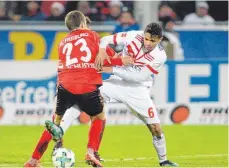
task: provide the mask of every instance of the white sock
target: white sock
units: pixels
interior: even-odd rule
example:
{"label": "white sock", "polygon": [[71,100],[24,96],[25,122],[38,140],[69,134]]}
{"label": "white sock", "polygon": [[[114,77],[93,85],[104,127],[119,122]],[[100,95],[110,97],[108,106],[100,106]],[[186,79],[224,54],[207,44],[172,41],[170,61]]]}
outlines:
{"label": "white sock", "polygon": [[159,161],[160,163],[166,160],[167,160],[166,153],[167,153],[166,150],[166,143],[164,134],[162,133],[160,137],[154,136],[153,137],[153,144],[155,148],[158,155]]}
{"label": "white sock", "polygon": [[61,121],[60,126],[62,129],[64,133],[65,133],[70,126],[71,126],[72,122],[78,118],[80,114],[80,108],[79,110],[78,106],[74,106],[70,108],[65,112],[65,113]]}

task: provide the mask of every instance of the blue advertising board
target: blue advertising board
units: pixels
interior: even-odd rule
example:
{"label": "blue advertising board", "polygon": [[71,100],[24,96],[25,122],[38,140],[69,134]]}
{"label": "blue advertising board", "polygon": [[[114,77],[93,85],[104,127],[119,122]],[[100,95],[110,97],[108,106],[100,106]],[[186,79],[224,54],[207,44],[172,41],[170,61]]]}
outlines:
{"label": "blue advertising board", "polygon": [[[0,59],[28,60],[40,60],[45,59],[56,60],[58,57],[57,47],[60,40],[66,36],[67,32],[63,31],[47,30],[19,31],[0,30],[0,49],[1,53],[0,55]],[[186,60],[189,59],[209,60],[210,59],[228,59],[228,31],[213,31],[211,30],[207,31],[187,30],[189,31],[184,30],[182,31],[177,31],[182,47],[184,51],[184,57]],[[102,36],[109,34],[108,32],[98,32]]]}

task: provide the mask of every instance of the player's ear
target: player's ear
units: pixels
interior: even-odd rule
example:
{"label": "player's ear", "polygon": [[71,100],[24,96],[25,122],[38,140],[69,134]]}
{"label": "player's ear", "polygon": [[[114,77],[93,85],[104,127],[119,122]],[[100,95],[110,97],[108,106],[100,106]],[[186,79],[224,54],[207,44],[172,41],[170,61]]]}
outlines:
{"label": "player's ear", "polygon": [[79,28],[83,28],[83,24],[81,23],[79,27]]}
{"label": "player's ear", "polygon": [[87,25],[87,24],[82,25],[84,26],[84,29],[89,29]]}
{"label": "player's ear", "polygon": [[162,36],[159,40],[159,42],[161,42],[163,38]]}
{"label": "player's ear", "polygon": [[87,28],[85,24],[83,23],[81,23],[80,26],[81,29]]}

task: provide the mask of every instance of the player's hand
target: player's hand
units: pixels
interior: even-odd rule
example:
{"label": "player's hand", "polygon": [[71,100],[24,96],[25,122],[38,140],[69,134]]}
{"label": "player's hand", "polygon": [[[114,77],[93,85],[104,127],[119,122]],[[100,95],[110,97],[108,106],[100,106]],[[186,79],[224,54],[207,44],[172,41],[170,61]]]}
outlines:
{"label": "player's hand", "polygon": [[113,68],[111,67],[102,67],[104,68],[100,71],[98,72],[101,73],[113,73]]}
{"label": "player's hand", "polygon": [[103,58],[102,54],[98,54],[95,60],[95,66],[98,71],[100,71],[101,70],[103,66],[103,62],[104,58]]}
{"label": "player's hand", "polygon": [[97,70],[100,71],[102,70],[104,61],[106,58],[108,62],[111,63],[109,56],[106,54],[105,49],[100,49],[95,61],[95,65]]}
{"label": "player's hand", "polygon": [[128,56],[124,57],[121,58],[121,59],[124,66],[130,65],[134,64],[134,59],[132,57]]}

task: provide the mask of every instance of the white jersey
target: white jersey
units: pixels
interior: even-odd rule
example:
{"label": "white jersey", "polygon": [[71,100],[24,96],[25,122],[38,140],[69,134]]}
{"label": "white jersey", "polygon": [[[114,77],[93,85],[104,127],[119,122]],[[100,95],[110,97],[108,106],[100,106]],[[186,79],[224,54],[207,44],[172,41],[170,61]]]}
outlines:
{"label": "white jersey", "polygon": [[122,54],[122,56],[131,56],[135,58],[135,62],[134,66],[118,67],[113,68],[113,72],[115,75],[120,77],[124,79],[124,80],[128,80],[136,83],[140,83],[148,86],[153,84],[152,83],[152,74],[157,74],[159,73],[159,69],[163,66],[166,61],[167,57],[165,52],[160,44],[155,47],[152,51],[148,52],[144,51],[143,43],[144,39],[144,32],[142,31],[131,31],[127,32],[122,32],[111,36],[107,36],[101,39],[100,48],[104,48],[109,44],[119,45],[123,45],[124,46]]}

